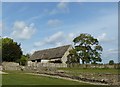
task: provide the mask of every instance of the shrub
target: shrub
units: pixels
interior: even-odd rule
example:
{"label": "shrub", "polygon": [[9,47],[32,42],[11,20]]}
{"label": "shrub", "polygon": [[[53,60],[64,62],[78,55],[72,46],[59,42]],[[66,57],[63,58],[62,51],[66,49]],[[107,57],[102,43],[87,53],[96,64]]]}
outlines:
{"label": "shrub", "polygon": [[113,59],[112,61],[111,59],[109,62],[109,65],[113,65],[114,63]]}
{"label": "shrub", "polygon": [[28,57],[27,57],[24,55],[23,54],[20,60],[20,65],[24,65],[23,66],[27,65],[27,63]]}

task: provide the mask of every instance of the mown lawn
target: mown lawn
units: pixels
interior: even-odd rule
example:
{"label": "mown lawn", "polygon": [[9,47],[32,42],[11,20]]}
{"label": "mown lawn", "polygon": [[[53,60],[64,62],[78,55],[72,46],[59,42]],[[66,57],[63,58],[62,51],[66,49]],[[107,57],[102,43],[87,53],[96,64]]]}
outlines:
{"label": "mown lawn", "polygon": [[2,77],[2,85],[89,85],[91,84],[82,83],[74,81],[67,80],[55,78],[49,77],[40,76],[28,74],[24,73],[26,72],[12,71],[5,71],[9,74],[3,74]]}

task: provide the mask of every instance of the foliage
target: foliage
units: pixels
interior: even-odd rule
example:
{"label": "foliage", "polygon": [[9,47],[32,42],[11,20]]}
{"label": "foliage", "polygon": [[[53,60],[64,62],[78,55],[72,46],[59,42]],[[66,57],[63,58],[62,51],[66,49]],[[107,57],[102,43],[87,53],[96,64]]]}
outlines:
{"label": "foliage", "polygon": [[21,66],[22,65],[24,66],[28,64],[27,63],[28,57],[26,55],[22,55],[22,57],[21,57],[19,62]]}
{"label": "foliage", "polygon": [[[73,43],[74,41],[74,47],[70,52],[69,57],[68,55],[68,59],[70,59],[69,63],[70,62],[74,62],[73,63],[75,62],[79,62],[78,59],[81,59],[83,64],[86,63],[90,63],[91,61],[92,64],[96,64],[96,62],[101,62],[102,61],[101,57],[101,53],[103,49],[102,46],[99,45],[99,41],[95,38],[93,37],[89,34],[80,34],[78,37],[74,38]],[[76,61],[73,61],[74,60]]]}
{"label": "foliage", "polygon": [[68,58],[67,62],[65,62],[69,64],[74,63],[78,63],[79,61],[79,57],[77,53],[76,49],[73,48],[73,49],[68,52],[71,53],[67,56]]}
{"label": "foliage", "polygon": [[109,65],[113,65],[114,63],[113,59],[112,61],[111,59],[109,62]]}
{"label": "foliage", "polygon": [[29,59],[30,58],[30,54],[26,54],[25,56]]}
{"label": "foliage", "polygon": [[2,44],[2,49],[1,47],[2,51],[2,61],[11,62],[15,62],[19,59],[21,58],[22,53],[21,48],[19,43],[18,45],[18,43],[13,41],[13,39],[9,38],[3,38],[0,40]]}

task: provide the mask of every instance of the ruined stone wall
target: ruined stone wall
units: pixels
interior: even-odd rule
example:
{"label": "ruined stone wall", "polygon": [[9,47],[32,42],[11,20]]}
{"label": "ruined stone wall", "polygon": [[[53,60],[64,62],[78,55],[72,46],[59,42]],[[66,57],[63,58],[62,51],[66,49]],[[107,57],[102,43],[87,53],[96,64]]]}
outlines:
{"label": "ruined stone wall", "polygon": [[19,65],[19,63],[11,62],[3,62],[2,65],[2,70],[20,70],[21,69]]}
{"label": "ruined stone wall", "polygon": [[120,68],[120,65],[116,64],[112,65],[106,64],[99,64],[93,65],[95,64],[78,64],[74,63],[76,64],[70,64],[66,66],[71,67],[86,68],[117,68],[115,69]]}

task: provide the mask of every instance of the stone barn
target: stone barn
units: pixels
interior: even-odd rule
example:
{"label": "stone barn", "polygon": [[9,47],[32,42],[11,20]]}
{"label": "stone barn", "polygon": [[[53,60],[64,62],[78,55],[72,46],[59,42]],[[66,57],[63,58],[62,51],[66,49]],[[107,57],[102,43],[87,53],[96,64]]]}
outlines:
{"label": "stone barn", "polygon": [[66,46],[62,46],[54,48],[47,49],[43,50],[35,51],[31,57],[29,58],[28,62],[28,66],[32,66],[30,65],[34,63],[35,65],[35,63],[38,64],[36,63],[47,64],[66,64],[67,58],[68,54],[69,56],[69,52],[72,48],[72,46],[71,45],[64,45]]}

